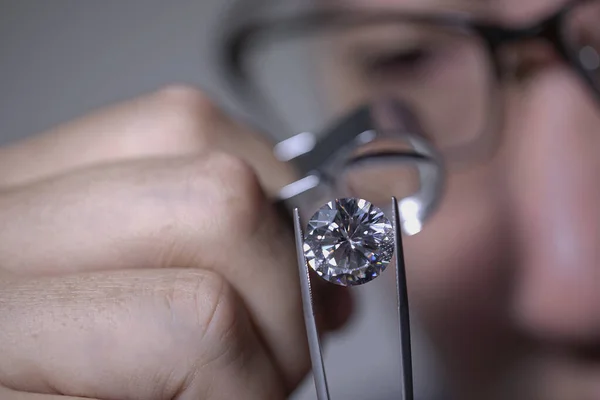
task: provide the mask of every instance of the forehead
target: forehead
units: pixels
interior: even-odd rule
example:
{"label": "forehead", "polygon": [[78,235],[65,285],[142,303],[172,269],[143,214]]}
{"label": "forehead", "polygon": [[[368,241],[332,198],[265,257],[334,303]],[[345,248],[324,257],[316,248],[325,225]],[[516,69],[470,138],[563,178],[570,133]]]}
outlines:
{"label": "forehead", "polygon": [[372,8],[393,8],[402,10],[417,11],[447,11],[449,10],[470,12],[479,15],[492,16],[500,20],[512,21],[516,23],[542,17],[558,8],[570,0],[331,0],[333,2],[347,6],[354,6]]}

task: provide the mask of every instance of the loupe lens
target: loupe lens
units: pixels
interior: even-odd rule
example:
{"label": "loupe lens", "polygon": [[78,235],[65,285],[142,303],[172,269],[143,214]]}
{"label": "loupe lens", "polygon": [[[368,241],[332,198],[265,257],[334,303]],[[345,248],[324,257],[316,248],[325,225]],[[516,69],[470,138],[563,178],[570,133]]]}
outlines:
{"label": "loupe lens", "polygon": [[390,160],[384,161],[376,159],[368,159],[362,158],[358,161],[350,164],[342,173],[339,180],[339,186],[343,188],[343,192],[348,193],[349,197],[354,197],[367,199],[371,202],[379,207],[386,207],[389,203],[391,197],[395,197],[399,200],[415,195],[421,187],[419,172],[416,165],[409,161],[399,159],[395,161]]}
{"label": "loupe lens", "polygon": [[[401,212],[400,218],[415,226],[421,227],[429,214],[435,207],[442,194],[444,174],[441,158],[428,140],[422,129],[421,125],[408,104],[390,97],[382,97],[360,107],[340,120],[338,124],[327,130],[324,138],[316,144],[314,151],[307,153],[299,163],[305,162],[310,165],[310,158],[313,157],[315,167],[313,180],[302,180],[294,184],[292,189],[302,188],[300,183],[309,183],[314,185],[293,200],[317,205],[326,200],[318,196],[327,195],[331,198],[362,198],[383,209],[389,206],[391,197],[395,197],[400,204],[412,204],[408,214]],[[416,234],[419,228],[407,233]]]}

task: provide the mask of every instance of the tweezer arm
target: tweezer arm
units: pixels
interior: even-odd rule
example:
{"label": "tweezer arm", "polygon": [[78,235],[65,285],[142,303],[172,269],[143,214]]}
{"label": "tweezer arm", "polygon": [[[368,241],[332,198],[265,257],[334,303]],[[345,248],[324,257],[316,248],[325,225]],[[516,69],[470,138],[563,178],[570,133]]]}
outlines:
{"label": "tweezer arm", "polygon": [[[398,205],[396,198],[392,198],[392,202],[394,237],[394,248],[396,256],[396,272],[397,306],[399,318],[402,378],[402,400],[414,400],[411,342],[408,296],[401,228]],[[318,400],[330,400],[325,368],[322,354],[321,345],[316,325],[308,263],[307,265],[303,252],[304,237],[302,230],[299,211],[296,207],[293,214],[297,253],[301,287],[304,315],[315,384]]]}
{"label": "tweezer arm", "polygon": [[399,318],[401,353],[402,387],[403,400],[413,400],[414,395],[413,384],[412,357],[408,296],[405,263],[400,216],[397,199],[392,197],[393,220],[396,263],[396,275],[397,303]]}
{"label": "tweezer arm", "polygon": [[304,315],[311,359],[315,386],[318,400],[330,400],[326,375],[321,348],[320,339],[318,333],[314,311],[312,291],[308,265],[304,256],[303,247],[304,237],[301,226],[299,210],[296,207],[293,214],[297,253],[300,277]]}

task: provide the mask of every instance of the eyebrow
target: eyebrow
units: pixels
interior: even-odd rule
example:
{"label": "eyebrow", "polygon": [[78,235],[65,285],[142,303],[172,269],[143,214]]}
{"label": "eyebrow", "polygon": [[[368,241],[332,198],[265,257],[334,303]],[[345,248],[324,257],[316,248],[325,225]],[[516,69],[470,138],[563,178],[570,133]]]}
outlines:
{"label": "eyebrow", "polygon": [[485,7],[498,2],[495,0],[322,0],[323,2],[333,4],[366,6],[369,7],[396,7],[400,10],[406,9],[408,11],[412,10],[431,11],[448,11],[449,8],[456,9],[463,11],[476,11],[472,7]]}

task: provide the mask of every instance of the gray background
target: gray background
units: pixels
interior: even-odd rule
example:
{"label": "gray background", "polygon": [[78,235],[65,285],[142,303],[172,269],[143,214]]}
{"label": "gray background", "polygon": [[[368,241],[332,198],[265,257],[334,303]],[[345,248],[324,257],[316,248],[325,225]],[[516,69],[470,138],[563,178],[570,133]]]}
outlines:
{"label": "gray background", "polygon": [[[0,144],[41,131],[105,104],[152,90],[169,83],[187,83],[199,85],[211,93],[223,95],[211,69],[212,33],[221,21],[219,17],[229,3],[222,0],[179,0],[175,1],[139,0],[118,1],[66,0],[0,0]],[[329,339],[327,350],[327,365],[334,398],[356,400],[397,398],[399,366],[392,354],[398,350],[395,327],[394,298],[384,282],[368,285],[369,293],[359,289],[360,303],[359,312],[348,330]],[[418,340],[415,345],[417,370],[416,376],[419,398],[432,399],[437,392],[435,375],[425,343]],[[301,399],[316,398],[308,379],[294,398]],[[394,279],[391,270],[387,278]],[[417,340],[423,336],[414,332]]]}
{"label": "gray background", "polygon": [[171,82],[201,84],[214,90],[213,79],[207,76],[209,61],[205,55],[210,45],[209,33],[216,22],[215,14],[224,7],[225,1],[213,0],[142,1],[42,0],[0,0],[0,136],[3,141],[27,135],[44,129],[101,105],[157,88]]}

